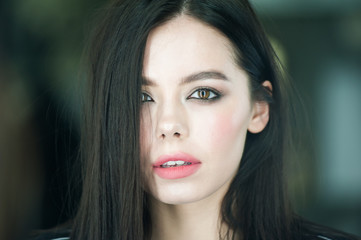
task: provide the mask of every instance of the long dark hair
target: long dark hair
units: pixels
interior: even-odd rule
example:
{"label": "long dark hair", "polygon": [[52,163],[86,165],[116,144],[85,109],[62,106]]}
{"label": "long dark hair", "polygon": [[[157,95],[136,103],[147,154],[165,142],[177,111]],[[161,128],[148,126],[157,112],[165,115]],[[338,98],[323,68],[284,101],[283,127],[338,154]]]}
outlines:
{"label": "long dark hair", "polygon": [[[117,0],[107,8],[94,32],[88,49],[90,64],[82,132],[81,157],[84,167],[83,190],[78,212],[75,218],[72,238],[77,239],[144,239],[149,237],[151,224],[147,207],[146,195],[142,188],[140,168],[140,156],[139,135],[142,74],[144,50],[149,32],[156,27],[182,14],[192,17],[211,26],[225,35],[233,46],[235,63],[247,72],[250,80],[251,97],[255,101],[267,101],[270,106],[270,120],[265,129],[259,134],[248,133],[244,152],[239,170],[223,200],[221,214],[222,220],[229,228],[228,237],[234,238],[234,233],[242,235],[245,240],[271,239],[286,240],[297,234],[297,228],[285,193],[283,165],[285,148],[290,132],[288,121],[290,111],[286,95],[289,87],[279,76],[277,58],[255,14],[247,0],[206,0]],[[272,83],[272,93],[261,85],[266,79]]]}

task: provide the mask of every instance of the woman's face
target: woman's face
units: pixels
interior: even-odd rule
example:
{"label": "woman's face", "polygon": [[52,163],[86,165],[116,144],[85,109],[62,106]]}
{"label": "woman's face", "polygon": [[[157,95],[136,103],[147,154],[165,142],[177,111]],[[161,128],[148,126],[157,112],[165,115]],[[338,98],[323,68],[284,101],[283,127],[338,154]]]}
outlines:
{"label": "woman's face", "polygon": [[230,43],[221,33],[193,18],[180,16],[153,30],[148,38],[144,60],[143,75],[144,79],[142,100],[141,140],[142,170],[144,177],[146,190],[155,198],[162,202],[170,204],[181,204],[195,202],[213,196],[224,195],[239,166],[243,151],[246,135],[248,129],[257,132],[252,125],[257,125],[257,107],[251,102],[247,74],[236,65],[232,57]]}

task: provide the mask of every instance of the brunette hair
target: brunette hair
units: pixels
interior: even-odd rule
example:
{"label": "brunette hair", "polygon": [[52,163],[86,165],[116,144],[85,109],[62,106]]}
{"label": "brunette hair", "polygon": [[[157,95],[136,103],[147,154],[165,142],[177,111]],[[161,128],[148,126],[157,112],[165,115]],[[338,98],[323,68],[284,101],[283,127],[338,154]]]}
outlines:
{"label": "brunette hair", "polygon": [[[150,234],[151,223],[147,206],[146,195],[142,188],[140,168],[140,154],[139,135],[143,57],[148,35],[152,29],[180,15],[190,16],[216,29],[229,39],[234,51],[234,58],[239,67],[246,71],[250,80],[251,97],[253,101],[267,101],[270,106],[270,119],[265,129],[259,134],[248,133],[244,152],[238,172],[223,200],[221,214],[222,220],[230,228],[227,237],[235,238],[234,233],[241,233],[244,240],[272,239],[285,240],[297,235],[297,225],[286,196],[283,166],[285,148],[290,135],[289,118],[291,111],[287,99],[289,84],[280,78],[279,69],[276,56],[255,14],[247,0],[123,0],[119,0],[112,3],[106,10],[93,34],[89,49],[90,69],[87,85],[88,89],[85,100],[86,106],[84,114],[81,147],[81,157],[84,167],[83,190],[78,212],[75,218],[72,239],[146,239]],[[272,83],[272,91],[264,88],[262,84],[266,79]]]}

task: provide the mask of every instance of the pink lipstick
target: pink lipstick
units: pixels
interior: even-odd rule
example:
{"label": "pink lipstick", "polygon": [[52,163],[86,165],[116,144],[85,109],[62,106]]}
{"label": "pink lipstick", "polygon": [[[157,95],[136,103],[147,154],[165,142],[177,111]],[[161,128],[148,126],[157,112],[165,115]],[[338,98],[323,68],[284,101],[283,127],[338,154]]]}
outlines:
{"label": "pink lipstick", "polygon": [[192,156],[184,153],[177,153],[179,154],[167,155],[163,155],[157,159],[157,160],[153,165],[153,169],[156,174],[160,177],[166,179],[175,179],[184,178],[189,176],[193,174],[199,169],[201,165],[201,161],[200,161]]}

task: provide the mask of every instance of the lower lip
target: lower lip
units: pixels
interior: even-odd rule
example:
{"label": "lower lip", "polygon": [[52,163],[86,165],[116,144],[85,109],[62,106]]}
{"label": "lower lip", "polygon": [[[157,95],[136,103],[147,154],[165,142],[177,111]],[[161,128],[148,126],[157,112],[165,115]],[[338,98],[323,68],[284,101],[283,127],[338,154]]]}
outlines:
{"label": "lower lip", "polygon": [[199,163],[191,163],[193,164],[180,166],[174,167],[169,167],[165,168],[159,167],[153,167],[155,173],[160,177],[166,179],[177,179],[184,178],[190,176],[196,172],[199,169],[201,164]]}

